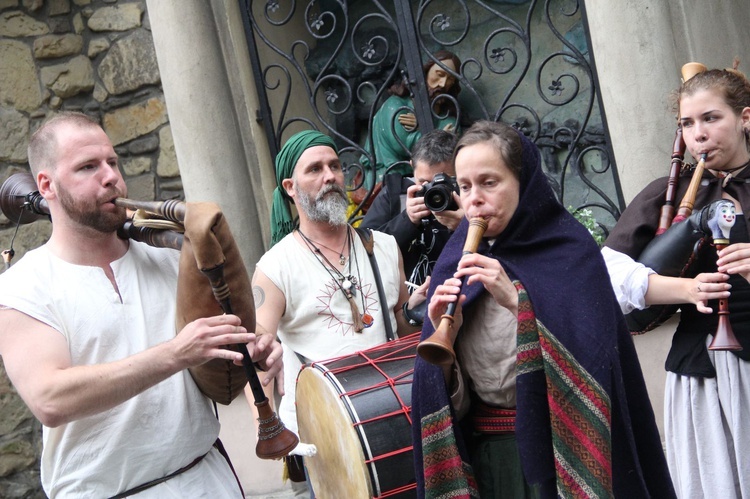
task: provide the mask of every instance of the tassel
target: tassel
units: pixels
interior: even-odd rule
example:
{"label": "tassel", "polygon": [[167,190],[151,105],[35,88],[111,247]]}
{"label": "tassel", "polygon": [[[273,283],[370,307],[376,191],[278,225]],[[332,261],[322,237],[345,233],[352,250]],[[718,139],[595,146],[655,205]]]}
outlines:
{"label": "tassel", "polygon": [[353,321],[353,326],[356,332],[360,333],[363,331],[364,327],[356,302],[352,294],[347,291],[346,295],[349,302],[352,313]]}
{"label": "tassel", "polygon": [[290,478],[287,460],[286,457],[281,459],[283,464],[282,469],[282,484],[286,484],[287,480]]}

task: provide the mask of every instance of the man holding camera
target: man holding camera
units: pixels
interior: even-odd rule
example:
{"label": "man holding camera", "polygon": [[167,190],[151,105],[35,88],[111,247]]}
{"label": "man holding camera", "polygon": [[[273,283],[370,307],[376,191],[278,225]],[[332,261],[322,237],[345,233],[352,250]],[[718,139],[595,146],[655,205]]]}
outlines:
{"label": "man holding camera", "polygon": [[458,192],[452,158],[457,137],[452,133],[438,128],[423,135],[415,145],[412,154],[413,179],[396,173],[384,176],[382,189],[372,204],[363,220],[361,226],[394,235],[403,256],[404,271],[410,282],[420,286],[429,275],[436,260],[453,231],[465,215],[458,203]]}

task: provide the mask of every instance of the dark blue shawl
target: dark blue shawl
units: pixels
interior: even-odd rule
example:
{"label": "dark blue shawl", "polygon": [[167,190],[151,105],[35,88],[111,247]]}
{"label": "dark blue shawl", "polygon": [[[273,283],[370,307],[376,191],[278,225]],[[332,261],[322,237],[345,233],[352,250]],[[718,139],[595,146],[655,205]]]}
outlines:
{"label": "dark blue shawl", "polygon": [[[511,279],[519,281],[527,293],[537,321],[543,325],[608,395],[611,409],[611,449],[612,489],[616,497],[675,497],[653,413],[634,346],[615,298],[600,251],[590,234],[557,200],[541,168],[538,148],[520,133],[523,146],[519,206],[503,233],[499,235],[487,254],[501,262]],[[544,370],[517,374],[517,409],[516,434],[524,473],[528,483],[541,484],[544,497],[556,496],[560,477],[556,474],[547,386]],[[420,496],[425,496],[423,437],[433,424],[438,432],[446,430],[445,424],[434,420],[436,415],[445,414],[450,399],[441,370],[417,357],[412,392],[413,435],[416,472]],[[432,274],[430,298],[436,286],[455,273],[467,232],[468,222],[464,220],[446,246]],[[463,464],[454,461],[468,480],[455,488],[462,494],[472,489],[471,471],[464,466],[468,459],[459,427],[450,409],[455,442]],[[473,304],[484,288],[478,284],[463,288],[467,297],[462,313],[469,313]],[[429,337],[433,332],[432,324],[426,319],[422,339]]]}

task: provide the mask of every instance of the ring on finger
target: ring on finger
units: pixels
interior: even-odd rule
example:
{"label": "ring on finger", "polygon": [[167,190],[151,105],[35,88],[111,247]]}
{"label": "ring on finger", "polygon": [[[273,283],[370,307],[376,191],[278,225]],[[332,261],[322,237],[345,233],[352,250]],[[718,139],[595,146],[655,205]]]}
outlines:
{"label": "ring on finger", "polygon": [[699,283],[697,287],[698,292],[702,292],[701,288],[701,284],[703,283]]}

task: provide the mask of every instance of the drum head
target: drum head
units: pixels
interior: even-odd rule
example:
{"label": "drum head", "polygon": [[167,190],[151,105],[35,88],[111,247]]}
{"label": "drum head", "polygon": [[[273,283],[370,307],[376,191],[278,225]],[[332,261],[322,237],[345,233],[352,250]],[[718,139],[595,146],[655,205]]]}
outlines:
{"label": "drum head", "polygon": [[297,413],[300,441],[307,443],[316,443],[317,455],[305,459],[305,464],[316,497],[327,498],[367,499],[373,497],[365,458],[359,440],[349,415],[330,382],[325,378],[325,374],[313,367],[306,367],[299,374],[296,387]]}

